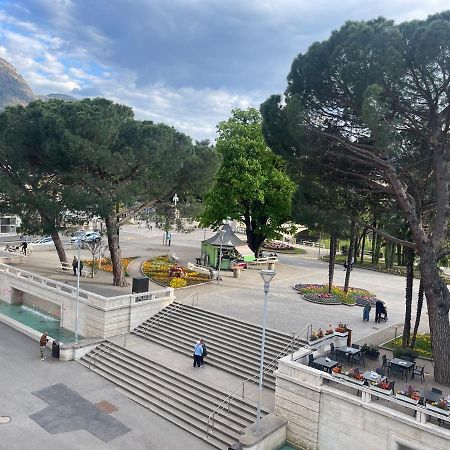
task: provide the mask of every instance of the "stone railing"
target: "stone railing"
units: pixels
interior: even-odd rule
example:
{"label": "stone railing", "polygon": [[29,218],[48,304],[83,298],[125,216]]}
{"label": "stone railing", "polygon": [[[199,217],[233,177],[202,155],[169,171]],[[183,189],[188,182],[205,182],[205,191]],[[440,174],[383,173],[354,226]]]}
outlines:
{"label": "stone railing", "polygon": [[60,323],[62,327],[72,331],[75,329],[76,305],[79,304],[79,333],[86,337],[108,337],[123,333],[127,333],[174,301],[174,291],[171,287],[151,292],[105,297],[80,288],[78,297],[76,288],[5,264],[0,264],[0,296],[2,300],[11,303],[21,303],[27,298],[34,303],[42,299],[59,307]]}

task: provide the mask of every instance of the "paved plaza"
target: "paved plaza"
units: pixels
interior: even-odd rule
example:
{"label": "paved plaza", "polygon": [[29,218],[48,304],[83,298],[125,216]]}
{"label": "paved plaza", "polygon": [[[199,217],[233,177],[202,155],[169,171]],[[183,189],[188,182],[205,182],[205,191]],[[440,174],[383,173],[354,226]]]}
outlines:
{"label": "paved plaza", "polygon": [[[15,450],[38,448],[61,449],[135,448],[140,449],[206,449],[210,446],[127,398],[114,385],[75,362],[40,361],[38,343],[0,323],[0,356],[2,363],[0,378],[1,416],[11,416],[12,422],[0,426],[0,449]],[[327,283],[328,264],[317,259],[317,250],[308,248],[305,255],[279,255],[280,262],[275,269],[277,273],[270,286],[268,327],[290,333],[297,333],[309,323],[316,329],[345,321],[353,331],[353,340],[379,344],[393,337],[395,325],[403,322],[405,278],[361,269],[354,269],[351,275],[351,286],[368,289],[387,303],[389,317],[388,323],[375,324],[373,309],[370,323],[362,322],[362,308],[342,305],[317,305],[306,301],[292,288],[295,283]],[[256,324],[262,323],[263,284],[257,268],[243,271],[241,278],[233,278],[231,272],[222,272],[222,280],[176,291],[177,301],[195,302],[196,306]],[[171,248],[162,245],[162,232],[127,225],[121,232],[122,256],[142,256],[129,270],[131,276],[139,275],[140,262],[148,257],[173,251],[184,265],[200,255],[200,241],[211,236],[213,232],[173,233]],[[198,370],[192,369],[192,359],[132,336],[127,341],[127,348],[168,366],[215,386],[225,392],[230,392],[240,383],[241,379],[212,368]],[[19,267],[74,286],[77,280],[71,274],[57,271],[58,263],[56,252],[33,252]],[[131,292],[131,286],[120,288],[111,286],[111,274],[100,272],[95,279],[81,278],[81,288],[106,296],[120,295]],[[337,265],[334,284],[343,284],[345,272]],[[267,410],[273,407],[273,393],[265,393],[263,398]],[[248,390],[249,401],[256,400],[256,390],[252,386]],[[427,331],[426,308],[423,312],[422,328]],[[110,406],[109,414],[97,406],[103,403]],[[67,249],[69,261],[76,253],[76,249]],[[89,258],[89,253],[83,249],[82,258]],[[151,283],[151,289],[161,289],[158,285]]]}
{"label": "paved plaza", "polygon": [[[386,302],[389,318],[387,323],[375,324],[374,319],[374,310],[372,310],[370,322],[362,322],[362,307],[341,305],[318,305],[305,301],[292,287],[297,283],[327,283],[328,275],[328,264],[317,259],[317,249],[306,247],[307,255],[294,255],[278,254],[280,262],[275,268],[277,274],[270,287],[268,327],[290,333],[298,333],[310,322],[315,330],[345,321],[353,331],[353,338],[357,341],[374,334],[382,336],[381,340],[393,337],[395,324],[402,324],[404,316],[405,277],[355,268],[351,274],[351,286],[366,289],[376,294],[378,298]],[[198,293],[197,306],[259,325],[262,319],[263,285],[258,269],[246,269],[238,279],[233,278],[231,272],[222,271],[222,280],[219,285],[215,282],[175,291],[177,299],[182,300]],[[140,264],[145,258],[173,252],[180,260],[184,264],[200,256],[200,241],[215,234],[209,230],[198,230],[191,233],[174,233],[171,247],[162,245],[162,231],[148,229],[134,225],[124,226],[121,235],[121,245],[123,256],[141,256],[135,263],[130,265],[129,272],[132,277],[140,274]],[[70,273],[57,271],[58,260],[55,252],[35,252],[22,263],[19,267],[74,286],[77,280]],[[120,288],[111,286],[111,273],[99,272],[95,279],[81,278],[81,288],[106,296],[120,295],[131,292],[130,286]],[[334,284],[343,286],[345,273],[341,266],[336,266]],[[428,327],[425,304],[422,316],[422,330],[426,331]],[[76,249],[68,249],[67,254],[70,261],[76,253]],[[87,260],[90,256],[88,251],[82,249],[82,258]],[[159,285],[150,282],[150,289],[162,289]],[[414,290],[417,294],[418,282]],[[413,301],[413,318],[415,311]]]}

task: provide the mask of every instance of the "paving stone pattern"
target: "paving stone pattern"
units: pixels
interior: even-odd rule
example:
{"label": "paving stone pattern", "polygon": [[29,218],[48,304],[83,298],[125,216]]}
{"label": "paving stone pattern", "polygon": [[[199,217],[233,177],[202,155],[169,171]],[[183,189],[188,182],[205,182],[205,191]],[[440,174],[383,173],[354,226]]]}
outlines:
{"label": "paving stone pattern", "polygon": [[59,383],[32,393],[50,405],[29,417],[37,423],[51,434],[56,434],[84,429],[103,441],[108,442],[130,431],[130,429],[115,418],[110,416],[99,410],[96,406],[62,383]]}

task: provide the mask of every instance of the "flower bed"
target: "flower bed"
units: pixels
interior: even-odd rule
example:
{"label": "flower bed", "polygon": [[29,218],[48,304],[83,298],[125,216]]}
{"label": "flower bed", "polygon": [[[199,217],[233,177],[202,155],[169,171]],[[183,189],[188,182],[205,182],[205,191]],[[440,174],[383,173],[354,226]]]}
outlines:
{"label": "flower bed", "polygon": [[164,255],[153,258],[145,262],[142,266],[142,270],[143,274],[149,277],[153,281],[164,286],[169,286],[175,288],[179,288],[204,283],[210,281],[209,275],[203,274],[189,269],[172,262],[170,262],[168,255]]}
{"label": "flower bed", "polygon": [[364,306],[369,303],[373,306],[377,300],[375,295],[364,289],[358,288],[350,288],[346,294],[342,286],[333,286],[330,294],[328,291],[328,285],[316,284],[298,284],[293,287],[302,295],[305,300],[315,303],[326,304],[342,304]]}
{"label": "flower bed", "polygon": [[282,242],[269,241],[265,241],[262,246],[263,248],[273,250],[293,250],[295,249],[292,245]]}
{"label": "flower bed", "polygon": [[[106,258],[101,258],[101,263],[99,268],[99,259],[95,259],[94,269],[112,273],[113,269],[110,257]],[[136,257],[130,257],[126,258],[122,258],[121,262],[123,267],[125,271],[125,276],[128,276],[127,270],[128,266]],[[92,268],[93,264],[92,260],[82,260],[85,267]]]}

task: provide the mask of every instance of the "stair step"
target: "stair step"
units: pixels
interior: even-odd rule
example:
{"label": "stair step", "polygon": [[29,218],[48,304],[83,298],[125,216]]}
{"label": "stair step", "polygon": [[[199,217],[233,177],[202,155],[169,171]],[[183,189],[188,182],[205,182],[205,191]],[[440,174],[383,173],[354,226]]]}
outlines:
{"label": "stair step", "polygon": [[90,369],[117,385],[126,392],[127,396],[138,403],[154,412],[172,423],[182,428],[219,449],[228,449],[230,444],[237,441],[239,437],[231,436],[227,433],[223,433],[221,429],[216,427],[213,435],[207,438],[206,430],[207,426],[202,422],[199,423],[196,419],[182,411],[176,406],[170,405],[150,396],[146,393],[139,390],[115,375],[100,369],[98,366]]}
{"label": "stair step", "polygon": [[[195,322],[197,324],[201,325],[201,330],[204,324],[212,327],[214,331],[217,329],[223,330],[234,336],[242,336],[243,339],[249,339],[250,337],[257,340],[261,340],[261,328],[254,325],[250,325],[250,328],[247,328],[245,323],[238,321],[233,321],[230,319],[220,320],[226,316],[219,316],[217,315],[211,316],[208,311],[202,310],[192,311],[184,306],[179,309],[176,309],[170,305],[162,311],[171,312],[167,315],[167,319],[173,317],[188,318],[189,323]],[[278,333],[274,334],[273,330],[266,330],[266,342],[272,344],[277,347],[283,348],[292,340],[292,336],[287,334],[281,335]],[[200,311],[207,314],[201,314],[196,311]],[[148,322],[151,323],[153,319],[149,319]],[[160,317],[164,317],[162,313]],[[155,320],[158,316],[158,315],[155,316]]]}
{"label": "stair step", "polygon": [[[221,355],[221,357],[215,357],[209,353],[205,361],[210,367],[215,367],[229,372],[246,379],[255,376],[255,380],[259,369],[256,364],[252,365],[242,364],[240,360],[231,357],[226,354]],[[148,334],[142,334],[141,332],[134,330],[133,334],[157,343],[173,350],[175,350],[187,356],[192,356],[192,350],[188,350],[185,344],[177,344],[174,338],[166,338],[161,334],[154,336],[152,340]],[[274,390],[275,383],[272,369],[265,374],[264,381],[264,385]]]}
{"label": "stair step", "polygon": [[[178,334],[183,335],[192,342],[198,339],[198,331],[200,328],[202,337],[205,338],[209,346],[214,345],[218,347],[227,347],[232,343],[238,341],[241,348],[245,349],[247,354],[254,354],[259,356],[259,348],[261,340],[261,335],[256,339],[252,340],[240,336],[234,333],[224,333],[219,330],[216,330],[214,326],[208,326],[203,323],[190,322],[178,316],[171,316],[172,320],[166,322],[162,321],[156,326],[152,326],[145,322],[136,328],[146,331],[150,330],[169,329],[173,331],[177,330]],[[276,346],[270,343],[266,342],[267,354],[275,356],[281,353],[286,353],[291,350],[289,344],[282,346]]]}
{"label": "stair step", "polygon": [[[150,382],[158,386],[158,389],[162,390],[166,389],[185,399],[185,403],[190,402],[197,402],[207,408],[209,408],[209,414],[216,408],[217,404],[221,403],[226,396],[223,393],[220,397],[210,390],[208,386],[202,385],[202,396],[199,398],[192,394],[193,389],[199,389],[198,380],[195,386],[193,379],[191,384],[184,380],[182,381],[174,377],[169,373],[156,374],[147,369],[139,366],[135,363],[124,358],[133,359],[127,356],[113,348],[114,354],[106,355],[108,357],[100,359],[104,364],[106,359],[112,364],[114,369],[118,367],[132,372],[127,379],[132,378],[134,373],[141,378],[143,383]],[[242,427],[252,422],[256,412],[256,408],[237,399],[233,399],[232,408],[233,415],[230,419]]]}
{"label": "stair step", "polygon": [[[142,334],[152,336],[160,336],[164,335],[172,339],[174,339],[182,343],[185,348],[193,348],[195,340],[199,339],[193,334],[190,335],[179,330],[177,326],[168,327],[150,328],[145,329],[144,327],[140,326],[133,331],[140,331]],[[230,347],[232,348],[236,346],[236,341],[220,342],[217,341],[217,336],[211,338],[211,340],[207,339],[208,354],[215,355],[224,354],[229,355]],[[242,347],[240,341],[239,344],[240,355],[253,364],[259,365],[260,357],[260,350],[256,351],[256,346],[254,346],[254,350],[250,351]],[[278,353],[270,352],[270,348],[269,351],[265,351],[265,363],[267,364],[273,361],[275,358],[278,359],[287,354],[286,352]]]}

